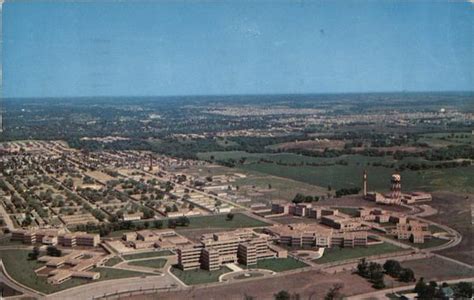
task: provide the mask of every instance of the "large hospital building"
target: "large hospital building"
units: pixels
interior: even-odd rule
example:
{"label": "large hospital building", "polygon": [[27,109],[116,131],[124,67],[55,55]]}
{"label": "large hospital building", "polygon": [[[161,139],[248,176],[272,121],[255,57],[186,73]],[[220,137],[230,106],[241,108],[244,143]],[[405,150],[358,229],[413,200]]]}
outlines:
{"label": "large hospital building", "polygon": [[277,246],[272,245],[268,235],[255,233],[251,230],[235,230],[237,231],[208,234],[204,234],[199,243],[182,247],[177,249],[178,257],[178,264],[183,270],[187,270],[201,268],[208,270],[214,270],[219,269],[222,264],[231,263],[240,263],[246,265],[255,265],[258,260],[269,258],[282,257],[287,257],[287,251]]}

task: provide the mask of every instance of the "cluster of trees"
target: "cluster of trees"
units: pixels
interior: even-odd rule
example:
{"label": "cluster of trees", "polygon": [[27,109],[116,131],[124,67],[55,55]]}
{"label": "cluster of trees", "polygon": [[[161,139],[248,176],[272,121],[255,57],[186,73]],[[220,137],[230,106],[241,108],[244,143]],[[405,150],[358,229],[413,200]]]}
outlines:
{"label": "cluster of trees", "polygon": [[403,268],[399,262],[395,260],[388,260],[384,263],[383,267],[386,273],[387,274],[395,278],[397,278],[402,282],[411,282],[415,281],[415,276],[413,270],[409,268]]}
{"label": "cluster of trees", "polygon": [[[438,299],[451,299],[448,297],[453,297],[453,295],[446,295],[444,290],[450,286],[446,283],[443,283],[440,287],[435,281],[431,281],[428,283],[425,282],[423,277],[421,277],[416,284],[414,291],[417,294],[417,298],[421,300]],[[473,288],[472,283],[466,282],[461,282],[453,286],[454,299],[471,299],[473,295]]]}
{"label": "cluster of trees", "polygon": [[[328,291],[324,297],[324,300],[341,300],[345,297],[342,293],[342,288],[343,290],[344,285],[340,283],[337,283],[332,286]],[[284,290],[280,290],[280,291],[274,294],[273,296],[274,300],[297,300],[304,299],[297,293],[291,293],[288,291]],[[255,300],[255,297],[245,294],[244,297],[245,300]]]}
{"label": "cluster of trees", "polygon": [[408,268],[403,268],[399,262],[394,260],[388,260],[382,265],[375,262],[367,262],[365,258],[364,258],[359,261],[357,268],[357,273],[361,276],[370,280],[373,284],[373,288],[381,289],[385,287],[384,278],[384,274],[387,274],[395,278],[402,282],[415,282],[415,275],[412,269]]}
{"label": "cluster of trees", "polygon": [[471,165],[471,162],[467,160],[460,161],[462,162],[455,161],[443,162],[434,164],[420,163],[414,163],[400,164],[397,169],[400,171],[407,169],[414,171],[432,169],[440,169],[451,168],[466,167]]}
{"label": "cluster of trees", "polygon": [[474,148],[470,145],[459,145],[455,146],[449,146],[445,148],[439,148],[430,150],[424,153],[427,160],[438,161],[449,160],[460,159],[464,158],[465,159],[474,159]]}
{"label": "cluster of trees", "polygon": [[108,223],[94,224],[92,223],[77,225],[75,229],[78,231],[85,231],[91,233],[98,233],[102,236],[106,236],[115,231],[128,230],[132,231],[133,230],[142,230],[148,228],[155,228],[160,229],[164,226],[163,221],[159,220],[156,220],[151,222],[147,221],[143,222],[137,222],[125,221],[121,222],[117,221]]}
{"label": "cluster of trees", "polygon": [[297,293],[290,294],[289,292],[285,290],[282,290],[275,294],[274,295],[274,299],[277,300],[300,300],[301,298],[299,294]]}
{"label": "cluster of trees", "polygon": [[377,289],[381,289],[385,288],[384,277],[384,271],[382,265],[375,262],[367,262],[365,258],[364,258],[359,261],[359,262],[357,266],[357,273],[361,276],[368,279],[373,283],[373,287]]}
{"label": "cluster of trees", "polygon": [[320,196],[315,195],[315,196],[300,194],[302,193],[297,193],[293,199],[292,202],[296,204],[301,203],[307,203],[316,202],[320,200]]}
{"label": "cluster of trees", "polygon": [[46,250],[46,254],[49,256],[60,257],[62,255],[62,251],[56,247],[54,246],[48,246]]}
{"label": "cluster of trees", "polygon": [[[106,236],[115,231],[129,230],[130,231],[137,230],[141,230],[150,228],[154,228],[161,229],[165,225],[162,220],[146,221],[138,221],[134,222],[130,221],[122,221],[114,220],[113,222],[96,224],[91,223],[78,225],[74,228],[78,231],[85,231],[91,233],[98,233],[102,236]],[[172,228],[189,226],[190,222],[191,222],[189,218],[185,216],[180,217],[167,220],[167,224],[168,228]]]}
{"label": "cluster of trees", "polygon": [[185,216],[181,216],[181,217],[168,220],[168,227],[171,228],[175,228],[179,226],[185,227],[190,225],[190,220],[189,218]]}
{"label": "cluster of trees", "polygon": [[32,252],[28,253],[28,259],[31,260],[37,260],[37,259],[39,256],[40,252],[38,247],[36,245],[32,250]]}
{"label": "cluster of trees", "polygon": [[344,188],[336,190],[335,194],[336,198],[338,198],[346,195],[350,195],[357,194],[360,192],[361,188],[359,187],[355,187],[351,188]]}

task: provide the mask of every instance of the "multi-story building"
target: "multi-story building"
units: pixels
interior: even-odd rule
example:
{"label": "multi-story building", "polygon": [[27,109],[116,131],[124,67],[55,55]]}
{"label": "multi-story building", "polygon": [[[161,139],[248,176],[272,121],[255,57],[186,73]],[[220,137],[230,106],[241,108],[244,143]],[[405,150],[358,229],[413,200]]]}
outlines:
{"label": "multi-story building", "polygon": [[189,245],[181,247],[177,249],[178,261],[179,266],[185,271],[187,270],[196,269],[200,268],[201,264],[201,254],[203,249],[202,245],[198,244],[194,244],[196,245]]}
{"label": "multi-story building", "polygon": [[410,193],[402,194],[402,202],[406,203],[407,204],[413,204],[421,202],[427,202],[432,201],[432,195],[428,193],[418,192],[412,192]]}
{"label": "multi-story building", "polygon": [[266,231],[276,237],[279,244],[295,247],[323,247],[328,248],[334,246],[350,247],[367,245],[367,231],[357,232],[339,232],[324,227],[317,224],[290,224],[288,225],[278,225],[267,228]]}
{"label": "multi-story building", "polygon": [[285,203],[283,204],[272,204],[272,210],[271,210],[273,214],[288,214],[297,216],[306,217],[317,219],[319,219],[323,216],[332,215],[338,215],[338,210],[329,208],[319,207],[312,207],[312,204],[308,203],[303,203],[295,204]]}
{"label": "multi-story building", "polygon": [[285,256],[285,251],[276,247],[271,247],[270,243],[269,236],[262,234],[257,234],[250,230],[238,230],[231,232],[218,233],[210,234],[204,234],[199,243],[191,246],[177,248],[178,258],[178,265],[184,270],[194,269],[200,267],[204,269],[211,270],[219,269],[222,264],[231,263],[240,263],[246,265],[254,265],[261,259]]}
{"label": "multi-story building", "polygon": [[391,231],[391,234],[401,240],[409,240],[414,243],[424,243],[425,239],[428,239],[432,237],[431,230],[430,232],[428,224],[423,223],[413,220],[407,222],[409,223],[397,224],[396,228]]}
{"label": "multi-story building", "polygon": [[96,247],[100,242],[100,236],[97,234],[90,234],[83,232],[77,232],[75,233],[76,239],[76,244],[77,246],[81,246]]}
{"label": "multi-story building", "polygon": [[363,226],[361,222],[360,221],[349,218],[344,217],[337,215],[328,215],[326,216],[322,216],[321,219],[321,223],[339,230],[344,231],[353,231],[366,230],[367,228]]}
{"label": "multi-story building", "polygon": [[34,229],[28,230],[21,229],[12,231],[11,240],[17,240],[21,241],[26,244],[32,244],[41,243],[47,245],[54,245],[58,244],[65,247],[73,247],[77,246],[96,247],[100,242],[100,236],[97,234],[89,234],[84,232],[66,233],[62,230],[52,229]]}

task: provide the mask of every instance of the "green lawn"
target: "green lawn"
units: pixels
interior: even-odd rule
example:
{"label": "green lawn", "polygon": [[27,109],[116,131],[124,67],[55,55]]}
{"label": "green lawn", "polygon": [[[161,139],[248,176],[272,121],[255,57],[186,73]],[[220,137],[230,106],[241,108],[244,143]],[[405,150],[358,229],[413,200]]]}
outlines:
{"label": "green lawn", "polygon": [[195,217],[190,217],[190,225],[187,227],[178,227],[182,229],[188,228],[192,229],[205,228],[237,228],[254,227],[269,226],[270,224],[248,216],[244,214],[239,213],[235,213],[232,220],[227,220],[227,215],[215,215]]}
{"label": "green lawn", "polygon": [[332,207],[337,210],[344,214],[346,214],[353,217],[356,217],[359,210],[357,208],[345,207]]}
{"label": "green lawn", "polygon": [[[46,277],[37,277],[34,270],[44,265],[36,261],[32,261],[28,260],[28,256],[29,250],[0,250],[0,257],[2,260],[9,275],[17,281],[35,290],[48,294],[63,290],[76,286],[92,282],[91,280],[83,279],[71,279],[59,285],[51,285],[47,283]],[[145,273],[123,270],[104,268],[96,268],[92,270],[102,273],[99,281],[122,278],[143,276],[148,274]]]}
{"label": "green lawn", "polygon": [[0,246],[9,246],[24,247],[28,247],[28,245],[24,245],[21,241],[12,241],[10,240],[10,236],[5,236],[1,238],[0,239]]}
{"label": "green lawn", "polygon": [[415,244],[411,243],[411,245],[420,249],[425,249],[440,246],[450,241],[448,240],[441,239],[433,237],[430,239],[426,239],[424,243],[422,244]]}
{"label": "green lawn", "polygon": [[259,260],[256,265],[246,266],[242,266],[243,268],[260,269],[265,269],[270,270],[276,272],[281,272],[309,266],[303,262],[297,260],[293,258],[289,257],[290,258],[278,258]]}
{"label": "green lawn", "polygon": [[168,250],[165,250],[161,251],[156,251],[148,252],[133,254],[123,255],[123,258],[126,260],[130,260],[147,258],[158,257],[173,255],[173,252],[172,252]]}
{"label": "green lawn", "polygon": [[201,269],[194,269],[196,270],[183,271],[174,267],[170,269],[172,273],[187,285],[191,285],[207,283],[216,282],[218,281],[220,275],[227,273],[231,271],[228,267],[222,267],[221,269],[214,271],[209,271]]}
{"label": "green lawn", "polygon": [[319,264],[351,259],[383,254],[399,251],[402,251],[403,249],[399,247],[389,243],[379,244],[365,247],[345,248],[337,247],[325,249],[323,257],[313,260],[315,262]]}
{"label": "green lawn", "polygon": [[438,233],[445,232],[445,230],[440,227],[436,225],[429,225],[429,230],[433,233]]}
{"label": "green lawn", "polygon": [[139,272],[120,269],[103,268],[97,267],[99,268],[95,268],[91,269],[91,271],[100,272],[101,275],[99,280],[103,281],[104,280],[119,279],[123,278],[136,277],[141,277],[150,276],[150,274],[146,273]]}
{"label": "green lawn", "polygon": [[165,259],[149,259],[151,260],[146,260],[134,261],[127,263],[130,265],[140,266],[145,267],[157,269],[162,268],[166,265],[167,260]]}
{"label": "green lawn", "polygon": [[420,249],[423,249],[430,248],[442,245],[450,241],[448,240],[441,239],[434,237],[430,239],[425,239],[424,243],[420,244],[421,243],[413,243],[408,240],[399,240],[395,237],[390,235],[383,235],[386,237],[404,244]]}
{"label": "green lawn", "polygon": [[117,257],[112,257],[112,258],[108,260],[105,264],[105,266],[113,266],[123,261],[121,258]]}

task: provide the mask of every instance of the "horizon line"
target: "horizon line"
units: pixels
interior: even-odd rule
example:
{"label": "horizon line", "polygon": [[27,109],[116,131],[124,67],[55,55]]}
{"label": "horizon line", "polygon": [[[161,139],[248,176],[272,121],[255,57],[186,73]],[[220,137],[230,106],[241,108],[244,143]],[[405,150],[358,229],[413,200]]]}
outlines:
{"label": "horizon line", "polygon": [[161,95],[92,95],[74,96],[70,95],[58,96],[38,96],[16,97],[8,97],[2,96],[2,100],[11,99],[46,99],[69,98],[124,98],[128,97],[139,98],[149,98],[153,97],[164,98],[198,97],[216,97],[249,96],[292,96],[315,95],[345,95],[352,94],[350,95],[361,94],[409,94],[432,93],[474,93],[474,90],[445,90],[441,91],[431,90],[418,90],[416,91],[377,91],[355,92],[319,92],[297,93],[253,93],[231,94],[185,94],[177,95],[179,94]]}

